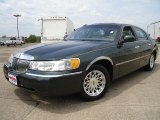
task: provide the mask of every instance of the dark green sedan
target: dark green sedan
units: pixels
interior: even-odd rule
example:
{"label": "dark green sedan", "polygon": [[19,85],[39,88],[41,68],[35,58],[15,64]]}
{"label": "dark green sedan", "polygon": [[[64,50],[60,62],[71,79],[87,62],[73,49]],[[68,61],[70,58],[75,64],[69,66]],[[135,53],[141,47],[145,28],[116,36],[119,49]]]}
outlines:
{"label": "dark green sedan", "polygon": [[4,66],[4,74],[7,79],[11,83],[15,85],[43,95],[53,95],[53,96],[70,94],[80,92],[85,99],[91,100],[95,100],[103,96],[106,90],[109,86],[112,81],[117,79],[120,77],[139,69],[143,67],[146,70],[151,71],[154,67],[155,63],[158,53],[158,48],[155,41],[151,39],[145,31],[138,27],[130,25],[122,24],[95,24],[91,25],[85,25],[72,33],[62,42],[57,43],[53,44],[42,44],[24,49],[16,53],[12,54],[8,61]]}

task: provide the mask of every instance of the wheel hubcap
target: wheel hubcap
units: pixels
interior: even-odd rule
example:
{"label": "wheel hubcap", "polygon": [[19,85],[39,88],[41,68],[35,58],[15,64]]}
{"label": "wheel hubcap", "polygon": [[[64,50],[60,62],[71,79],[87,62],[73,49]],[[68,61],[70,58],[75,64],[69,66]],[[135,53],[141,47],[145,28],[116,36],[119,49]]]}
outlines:
{"label": "wheel hubcap", "polygon": [[102,93],[105,87],[106,81],[106,79],[104,75],[101,71],[97,70],[94,70],[90,72],[86,75],[83,85],[84,90],[86,93],[87,94],[90,96],[96,96]]}
{"label": "wheel hubcap", "polygon": [[154,64],[155,60],[154,62],[154,55],[151,55],[150,62],[150,67],[153,68]]}

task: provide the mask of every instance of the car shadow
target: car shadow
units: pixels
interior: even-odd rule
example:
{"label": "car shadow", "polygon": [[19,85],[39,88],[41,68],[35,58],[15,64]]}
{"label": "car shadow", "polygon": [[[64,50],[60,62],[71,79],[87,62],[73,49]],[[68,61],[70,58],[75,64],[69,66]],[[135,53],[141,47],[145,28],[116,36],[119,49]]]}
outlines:
{"label": "car shadow", "polygon": [[86,109],[102,103],[105,101],[109,100],[123,93],[123,91],[125,91],[131,87],[132,87],[138,84],[145,84],[143,81],[150,76],[156,72],[160,70],[160,64],[158,64],[156,63],[154,70],[149,72],[147,71],[142,70],[138,70],[119,79],[115,80],[112,84],[110,88],[107,92],[104,97],[96,101],[88,102],[83,100],[79,94],[70,95],[66,96],[58,97],[48,97],[38,96],[30,93],[25,90],[18,88],[14,91],[15,93],[20,99],[21,100],[27,104],[28,104],[27,99],[30,100],[35,101],[37,104],[37,108],[46,111],[53,113],[62,114],[71,113],[79,111],[83,109]]}

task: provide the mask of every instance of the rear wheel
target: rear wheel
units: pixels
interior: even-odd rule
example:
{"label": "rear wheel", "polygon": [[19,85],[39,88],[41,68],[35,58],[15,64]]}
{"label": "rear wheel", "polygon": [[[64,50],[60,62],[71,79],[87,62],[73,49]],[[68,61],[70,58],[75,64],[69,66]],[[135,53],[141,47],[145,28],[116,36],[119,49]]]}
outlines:
{"label": "rear wheel", "polygon": [[87,72],[87,73],[83,82],[83,86],[82,93],[83,97],[87,100],[95,100],[103,96],[110,83],[110,76],[107,70],[107,68],[106,70],[103,66],[99,65],[93,65]]}
{"label": "rear wheel", "polygon": [[150,57],[149,63],[146,65],[144,69],[148,71],[154,70],[153,69],[155,65],[155,55],[153,53]]}

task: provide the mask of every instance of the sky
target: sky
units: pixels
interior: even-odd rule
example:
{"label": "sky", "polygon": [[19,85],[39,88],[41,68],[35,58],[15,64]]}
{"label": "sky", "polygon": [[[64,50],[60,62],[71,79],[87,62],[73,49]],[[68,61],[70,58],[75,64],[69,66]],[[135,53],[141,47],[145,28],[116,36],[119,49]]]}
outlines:
{"label": "sky", "polygon": [[85,24],[104,23],[121,23],[132,24],[140,27],[146,30],[149,24],[160,20],[160,0],[0,0],[0,36],[6,35],[9,36],[15,36],[17,35],[16,26],[16,18],[12,16],[15,14],[20,14],[21,16],[19,19],[19,24],[20,36],[28,36],[31,34],[40,35],[41,27],[41,22],[37,20],[43,17],[62,16],[66,16],[70,18],[73,22],[74,23],[74,27],[77,28]]}

